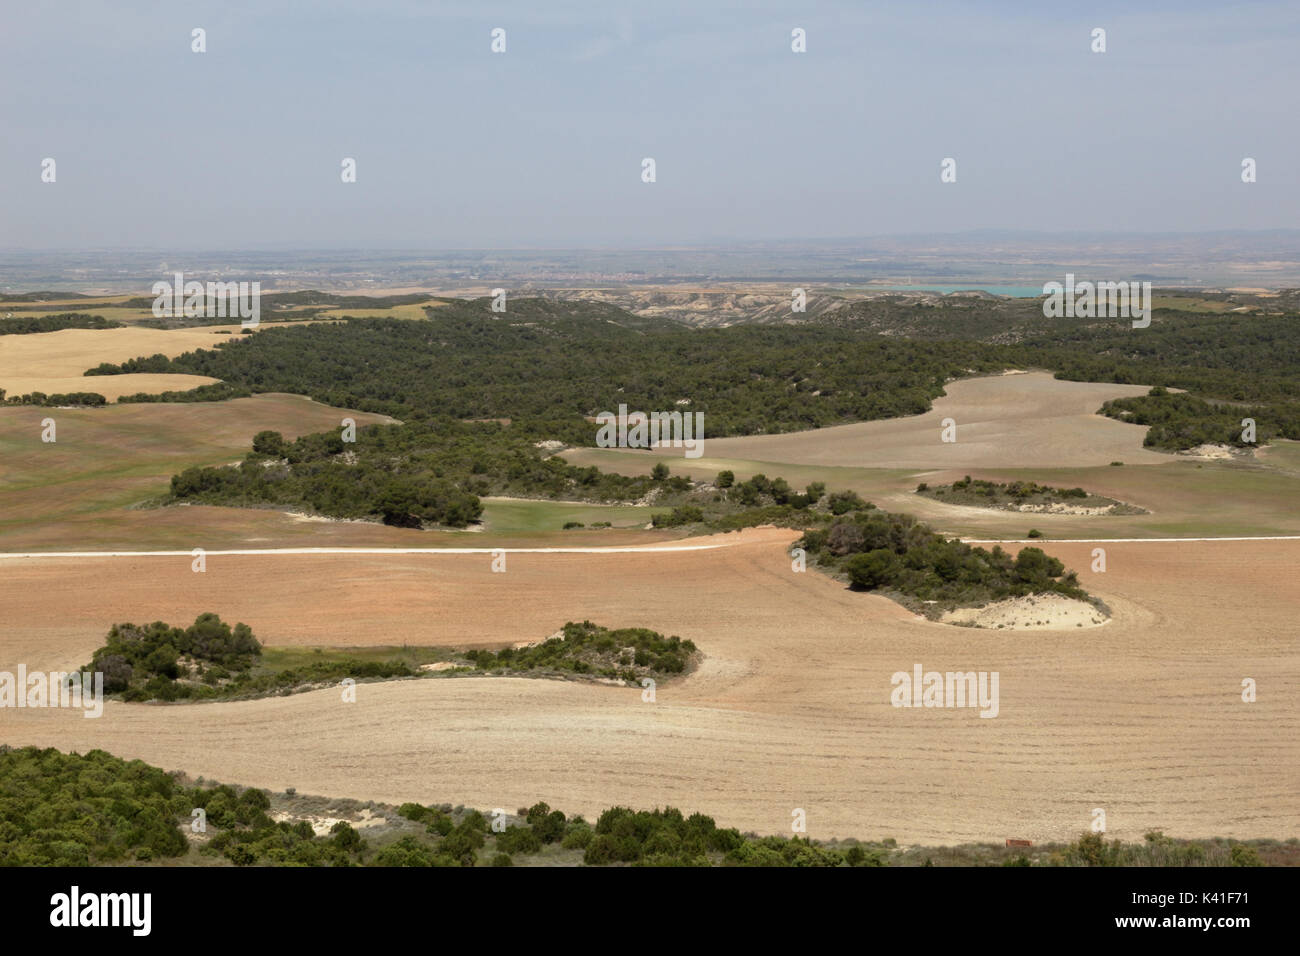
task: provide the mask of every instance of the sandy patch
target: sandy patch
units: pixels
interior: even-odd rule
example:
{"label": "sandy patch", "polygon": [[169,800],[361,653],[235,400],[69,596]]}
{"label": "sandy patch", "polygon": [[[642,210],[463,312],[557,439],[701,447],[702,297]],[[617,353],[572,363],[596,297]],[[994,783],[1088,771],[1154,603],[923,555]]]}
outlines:
{"label": "sandy patch", "polygon": [[1055,594],[1040,594],[995,602],[980,608],[963,608],[945,613],[940,619],[944,623],[996,629],[1037,630],[1052,630],[1099,626],[1106,623],[1108,617],[1098,608],[1087,602]]}
{"label": "sandy patch", "polygon": [[1092,507],[1055,502],[1053,503],[1008,506],[1007,510],[1020,513],[1057,514],[1096,516],[1113,513],[1117,505]]}
{"label": "sandy patch", "polygon": [[1249,449],[1236,449],[1226,444],[1209,443],[1176,453],[1181,456],[1210,460],[1229,460],[1252,456],[1253,451]]}
{"label": "sandy patch", "polygon": [[355,830],[385,826],[389,823],[384,817],[375,815],[369,808],[360,811],[356,818],[319,816],[310,814],[304,815],[293,814],[283,811],[274,811],[268,815],[277,823],[285,821],[295,822],[305,821],[310,824],[316,836],[328,836],[333,826],[340,822],[348,822]]}

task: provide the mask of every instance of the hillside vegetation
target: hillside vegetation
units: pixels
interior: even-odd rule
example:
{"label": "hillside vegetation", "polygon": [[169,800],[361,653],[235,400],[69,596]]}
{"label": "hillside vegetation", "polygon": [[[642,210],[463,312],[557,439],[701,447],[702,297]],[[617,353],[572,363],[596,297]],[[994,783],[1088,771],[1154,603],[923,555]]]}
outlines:
{"label": "hillside vegetation", "polygon": [[69,329],[105,329],[122,327],[122,323],[108,320],[100,316],[82,313],[62,313],[36,316],[22,315],[10,318],[0,318],[0,335],[41,333]]}
{"label": "hillside vegetation", "polygon": [[1143,514],[1145,510],[1105,497],[1089,493],[1080,487],[1058,488],[1024,480],[1001,482],[973,479],[968,475],[962,479],[946,485],[931,485],[922,482],[916,489],[917,494],[950,504],[1021,511],[1050,511],[1054,509],[1094,509],[1112,514]]}
{"label": "hillside vegetation", "polygon": [[606,628],[588,621],[567,623],[553,635],[534,644],[497,650],[424,647],[381,648],[263,647],[246,624],[231,626],[211,612],[200,615],[192,626],[180,629],[158,621],[147,625],[120,623],[111,626],[106,641],[82,670],[104,674],[104,692],[132,702],[205,701],[279,695],[331,685],[346,679],[358,681],[485,675],[603,679],[638,687],[643,678],[666,680],[686,672],[698,661],[699,651],[693,642],[642,628]]}
{"label": "hillside vegetation", "polygon": [[[924,413],[949,379],[1011,368],[1046,368],[1064,379],[1184,388],[1198,398],[1246,403],[1260,408],[1269,435],[1300,439],[1300,407],[1294,384],[1300,376],[1300,324],[1294,314],[1214,314],[1156,309],[1150,328],[1133,329],[1127,319],[1046,319],[1037,300],[944,299],[941,306],[875,298],[800,324],[691,329],[667,320],[641,317],[603,303],[516,299],[499,315],[482,298],[426,308],[427,322],[374,318],[268,329],[234,342],[168,359],[159,356],[96,368],[94,375],[143,370],[215,376],[236,390],[298,392],[329,404],[409,418],[440,413],[459,419],[508,418],[540,423],[561,431],[624,402],[631,409],[704,411],[708,436],[752,435]],[[1199,435],[1158,439],[1157,447],[1189,447]],[[1196,418],[1204,409],[1175,407],[1173,419]],[[584,443],[594,443],[594,426]]]}
{"label": "hillside vegetation", "polygon": [[983,605],[992,601],[1032,594],[1055,593],[1084,601],[1090,597],[1079,585],[1076,572],[1066,570],[1062,562],[1033,547],[1024,547],[1014,559],[997,545],[991,551],[937,534],[912,516],[874,511],[862,511],[836,519],[829,527],[809,530],[797,544],[823,569],[846,578],[854,589],[883,592],[909,607],[934,618],[947,609]]}
{"label": "hillside vegetation", "polygon": [[461,806],[408,803],[396,807],[380,804],[322,800],[223,784],[189,785],[184,778],[138,761],[125,761],[97,749],[81,755],[31,747],[16,749],[0,745],[0,866],[89,866],[160,862],[247,866],[383,866],[394,867],[550,865],[882,867],[887,866],[1249,866],[1297,864],[1296,841],[1175,840],[1153,831],[1139,844],[1128,844],[1087,833],[1074,843],[1026,848],[987,845],[947,848],[899,847],[894,840],[823,842],[797,836],[761,836],[718,826],[712,817],[668,807],[648,811],[616,806],[603,811],[593,823],[540,802],[501,817]]}

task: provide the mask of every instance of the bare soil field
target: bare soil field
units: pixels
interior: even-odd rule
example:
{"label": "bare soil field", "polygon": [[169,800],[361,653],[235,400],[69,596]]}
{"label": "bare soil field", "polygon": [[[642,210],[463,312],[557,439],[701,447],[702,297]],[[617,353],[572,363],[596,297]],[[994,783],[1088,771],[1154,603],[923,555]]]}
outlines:
{"label": "bare soil field", "polygon": [[[1060,381],[1045,372],[1028,373],[957,380],[945,386],[947,395],[934,401],[931,411],[918,416],[881,420],[785,434],[727,438],[707,438],[707,420],[703,452],[711,458],[744,459],[812,465],[882,468],[1018,468],[1103,466],[1116,459],[1129,464],[1162,464],[1169,456],[1142,448],[1146,429],[1094,414],[1107,399],[1147,394],[1145,386]],[[941,441],[942,422],[949,417],[956,422],[956,442]],[[682,449],[663,449],[657,453],[682,458]]]}
{"label": "bare soil field", "polygon": [[[0,741],[84,750],[96,747],[212,779],[340,797],[513,808],[540,800],[587,815],[617,803],[646,807],[668,803],[717,815],[720,824],[787,833],[792,808],[804,808],[811,837],[894,837],[904,843],[1068,839],[1087,829],[1094,807],[1106,809],[1110,835],[1131,840],[1154,828],[1175,836],[1300,836],[1300,711],[1293,694],[1300,672],[1293,617],[1300,600],[1300,541],[1108,544],[1108,572],[1090,572],[1092,543],[1047,544],[1114,613],[1106,627],[1028,631],[980,630],[926,622],[882,597],[853,593],[818,572],[793,573],[786,551],[793,532],[763,529],[718,537],[728,548],[676,553],[513,554],[504,575],[491,572],[489,555],[237,556],[209,559],[207,573],[192,573],[188,558],[0,559],[0,669],[69,667],[84,663],[114,620],[186,622],[207,609],[247,623],[268,643],[359,645],[390,643],[503,645],[546,636],[567,620],[645,626],[695,641],[707,657],[697,673],[659,686],[654,704],[633,689],[557,681],[499,678],[433,679],[359,685],[356,704],[345,704],[336,690],[238,703],[169,706],[110,703],[98,721],[60,710],[5,710]],[[1000,713],[983,720],[976,709],[891,708],[891,675],[918,663],[927,670],[1000,672]],[[1241,680],[1258,680],[1258,702],[1241,702]]]}

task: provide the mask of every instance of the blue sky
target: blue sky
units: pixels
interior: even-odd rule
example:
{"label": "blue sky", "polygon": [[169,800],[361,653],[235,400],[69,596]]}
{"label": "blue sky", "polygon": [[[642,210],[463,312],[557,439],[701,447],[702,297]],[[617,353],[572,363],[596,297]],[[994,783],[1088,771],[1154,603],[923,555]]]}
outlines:
{"label": "blue sky", "polygon": [[[1300,222],[1300,57],[1300,4],[697,2],[440,3],[431,1],[123,3],[6,4],[0,36],[0,246],[11,248],[421,247],[638,245],[1007,229],[1159,232],[1296,227]],[[358,183],[340,183],[341,158],[357,159]],[[1090,53],[1091,29],[1106,28],[1108,52]],[[939,163],[957,159],[957,183],[939,183]],[[189,52],[193,27],[207,29],[207,53]],[[493,27],[507,29],[507,53],[489,52]],[[1241,184],[1240,163],[1256,158],[1259,182]],[[640,182],[641,158],[656,159],[658,182]],[[790,52],[793,27],[807,30],[808,53]],[[57,161],[57,183],[39,181],[44,157]]]}

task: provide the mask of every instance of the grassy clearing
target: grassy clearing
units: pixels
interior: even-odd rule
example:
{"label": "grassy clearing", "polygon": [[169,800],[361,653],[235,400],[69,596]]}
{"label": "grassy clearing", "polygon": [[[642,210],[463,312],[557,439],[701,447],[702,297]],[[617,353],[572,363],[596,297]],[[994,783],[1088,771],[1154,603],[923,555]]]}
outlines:
{"label": "grassy clearing", "polygon": [[[115,522],[137,528],[144,513],[127,510],[167,493],[171,475],[183,465],[220,464],[240,457],[257,431],[272,427],[294,435],[336,426],[343,416],[351,415],[361,424],[385,420],[380,416],[329,408],[293,395],[264,395],[222,403],[128,405],[91,409],[0,408],[0,550],[82,549],[114,541],[121,547],[142,547],[149,537],[119,536],[112,531]],[[57,442],[41,442],[42,418],[55,418]],[[103,526],[85,526],[90,519],[102,519]]]}
{"label": "grassy clearing", "polygon": [[582,530],[597,531],[596,526],[608,522],[611,529],[642,529],[650,522],[654,514],[664,512],[664,508],[572,502],[484,497],[482,523],[485,531],[500,534],[555,532],[566,530],[565,525],[577,522],[585,529],[568,529],[565,534],[577,534]]}

